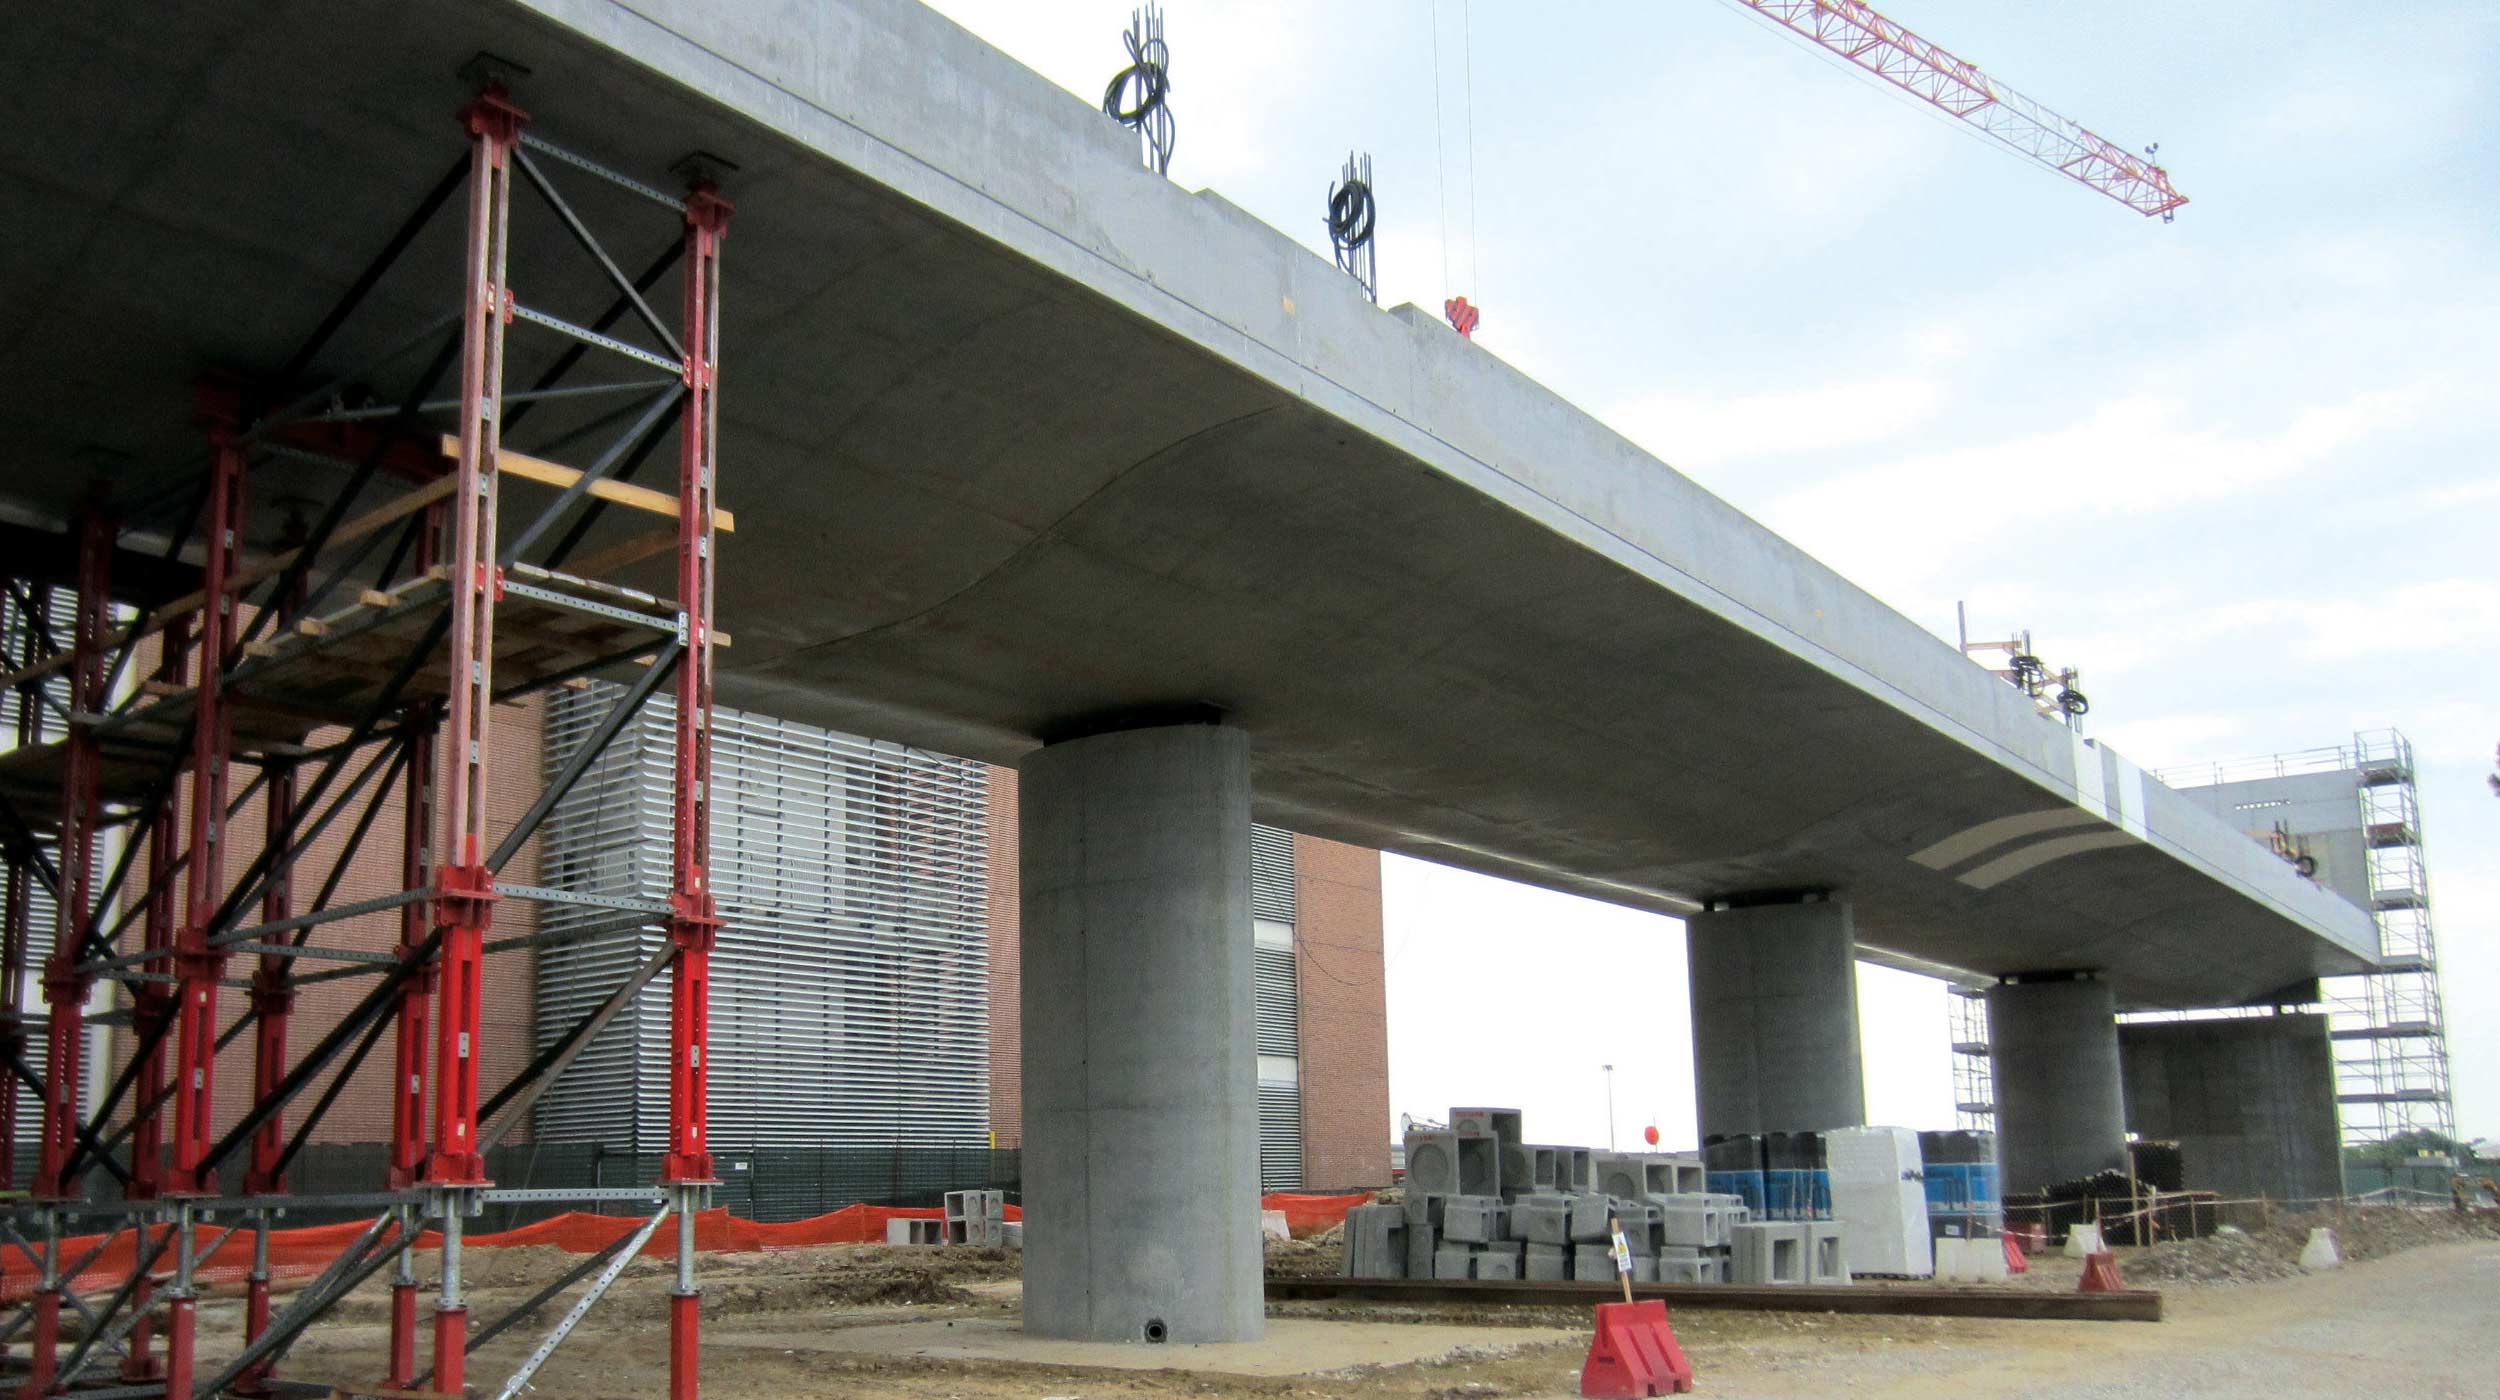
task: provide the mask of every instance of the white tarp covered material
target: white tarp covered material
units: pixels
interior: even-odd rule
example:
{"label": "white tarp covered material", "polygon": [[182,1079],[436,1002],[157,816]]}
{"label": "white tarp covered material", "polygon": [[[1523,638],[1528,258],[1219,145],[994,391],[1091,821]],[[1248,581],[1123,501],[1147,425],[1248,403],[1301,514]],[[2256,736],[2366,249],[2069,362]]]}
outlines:
{"label": "white tarp covered material", "polygon": [[1925,1277],[1935,1272],[1920,1147],[1915,1131],[1897,1126],[1833,1129],[1824,1135],[1834,1218],[1840,1225],[1844,1255],[1850,1274]]}
{"label": "white tarp covered material", "polygon": [[2069,1228],[2064,1247],[2064,1253],[2067,1258],[2082,1259],[2092,1253],[2101,1252],[2105,1247],[2100,1228],[2097,1224],[2079,1223]]}
{"label": "white tarp covered material", "polygon": [[2332,1228],[2316,1227],[2311,1230],[2298,1262],[2302,1268],[2312,1270],[2335,1268],[2342,1263],[2335,1234]]}

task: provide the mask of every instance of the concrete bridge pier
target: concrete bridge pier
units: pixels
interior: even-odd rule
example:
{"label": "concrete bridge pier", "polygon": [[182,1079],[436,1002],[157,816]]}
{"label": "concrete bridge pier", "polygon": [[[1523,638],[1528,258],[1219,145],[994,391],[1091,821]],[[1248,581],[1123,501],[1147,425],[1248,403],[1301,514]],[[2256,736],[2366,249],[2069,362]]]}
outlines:
{"label": "concrete bridge pier", "polygon": [[1854,961],[1854,930],[1850,906],[1815,895],[1722,899],[1686,920],[1698,1119],[1702,1136],[1826,1130],[1865,1123]]}
{"label": "concrete bridge pier", "polygon": [[2090,973],[2042,973],[2007,978],[1988,995],[1999,1158],[2006,1193],[2028,1193],[2101,1170],[2125,1168],[2124,1102],[2113,988]]}
{"label": "concrete bridge pier", "polygon": [[1024,1120],[1024,1325],[1029,1334],[1060,1339],[1171,1343],[1257,1340],[1264,1333],[1249,869],[1250,793],[1247,735],[1210,722],[1106,731],[1047,745],[1020,762]]}

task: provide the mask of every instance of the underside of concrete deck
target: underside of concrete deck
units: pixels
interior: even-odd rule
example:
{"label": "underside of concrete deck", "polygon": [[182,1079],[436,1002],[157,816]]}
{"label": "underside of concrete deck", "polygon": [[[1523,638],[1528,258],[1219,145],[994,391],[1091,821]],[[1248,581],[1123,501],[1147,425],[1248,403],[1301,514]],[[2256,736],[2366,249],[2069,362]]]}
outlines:
{"label": "underside of concrete deck", "polygon": [[[1415,308],[1376,309],[1331,265],[1211,194],[1194,194],[1139,167],[1131,134],[936,16],[902,0],[750,8],[678,0],[454,0],[424,7],[347,3],[175,7],[144,25],[81,6],[29,12],[1,61],[23,119],[0,130],[0,184],[20,230],[0,250],[0,423],[12,446],[0,500],[21,521],[57,522],[93,474],[140,502],[199,455],[188,385],[204,369],[270,375],[462,149],[452,118],[480,50],[526,70],[514,90],[548,138],[656,180],[689,152],[708,152],[739,207],[726,255],[722,499],[740,515],[722,562],[720,697],[778,714],[1003,763],[1103,716],[1203,706],[1247,732],[1261,820],[1642,907],[1681,913],[1731,893],[1818,889],[1849,900],[1867,957],[1975,973],[2098,967],[2125,1006],[2232,1002],[2366,963],[2370,919],[2100,746],[2079,740],[1941,641]],[[379,298],[415,326],[446,309],[458,275],[457,219],[429,232]],[[254,547],[273,541],[289,494],[319,500],[325,468],[282,462],[256,472]],[[560,314],[589,319],[604,289],[524,261],[514,285]],[[347,337],[301,377],[349,371],[388,347]],[[551,407],[511,444],[524,451],[592,411]],[[552,356],[515,331],[516,364]]]}

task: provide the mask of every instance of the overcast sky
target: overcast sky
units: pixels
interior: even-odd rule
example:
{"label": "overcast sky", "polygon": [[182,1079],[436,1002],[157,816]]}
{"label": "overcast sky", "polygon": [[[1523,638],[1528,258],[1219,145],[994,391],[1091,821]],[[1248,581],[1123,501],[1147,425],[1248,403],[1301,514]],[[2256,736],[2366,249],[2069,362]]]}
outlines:
{"label": "overcast sky", "polygon": [[[2491,688],[2500,678],[2500,463],[2493,455],[2500,316],[2500,7],[2480,4],[1899,0],[1886,11],[2011,86],[2130,148],[2153,142],[2191,205],[2168,227],[2007,154],[1726,0],[1552,6],[1451,0],[1355,5],[1169,3],[1179,184],[1213,189],[1324,254],[1323,195],[1349,147],[1375,156],[1383,306],[1465,293],[1484,310],[1478,341],[1947,639],[1963,599],[1980,634],[2030,628],[2050,663],[2083,667],[2093,734],[2147,768],[2347,743],[2356,730],[2397,726],[2417,745],[2463,1136],[2500,1136],[2500,806],[2483,783],[2500,727]],[[1604,1142],[1608,1062],[1622,1141],[1654,1122],[1671,1144],[1694,1134],[1682,941],[1677,923],[1393,858],[1386,865],[1393,1108],[1433,1118],[1454,1101],[1518,1104],[1534,1140]],[[1935,982],[1861,971],[1870,1115],[1919,1127],[1950,1124],[1944,998]],[[1089,101],[1120,64],[1129,0],[940,0],[941,11]]]}

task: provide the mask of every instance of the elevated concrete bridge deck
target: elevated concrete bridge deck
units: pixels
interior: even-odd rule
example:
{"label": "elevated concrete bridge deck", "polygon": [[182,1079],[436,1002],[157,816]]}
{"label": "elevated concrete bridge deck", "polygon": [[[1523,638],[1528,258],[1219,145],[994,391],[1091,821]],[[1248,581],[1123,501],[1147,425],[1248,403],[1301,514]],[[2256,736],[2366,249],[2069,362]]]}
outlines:
{"label": "elevated concrete bridge deck", "polygon": [[[199,455],[187,383],[201,369],[273,370],[454,157],[463,61],[486,50],[530,69],[515,93],[549,139],[654,177],[694,149],[735,162],[725,298],[724,501],[740,513],[722,575],[724,701],[1003,763],[1062,728],[1108,714],[1210,706],[1250,735],[1257,815],[1279,825],[1670,913],[1746,892],[1822,888],[1851,903],[1867,957],[1979,973],[2102,967],[2124,1007],[2228,1003],[2368,963],[2371,920],[2102,746],[2079,740],[1915,624],[1416,308],[1376,309],[1330,264],[1210,193],[1194,194],[1139,167],[1130,132],[908,0],[745,6],[682,0],[296,4],[28,12],[0,61],[17,117],[0,129],[0,179],[16,231],[0,248],[0,415],[11,449],[0,492],[23,518],[59,518],[84,477],[102,471],[139,496]],[[380,293],[414,324],[443,310],[456,273],[456,226],[414,249],[443,275]],[[270,534],[292,470],[282,465],[254,489]],[[335,371],[382,347],[348,337],[324,356]]]}

